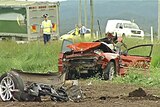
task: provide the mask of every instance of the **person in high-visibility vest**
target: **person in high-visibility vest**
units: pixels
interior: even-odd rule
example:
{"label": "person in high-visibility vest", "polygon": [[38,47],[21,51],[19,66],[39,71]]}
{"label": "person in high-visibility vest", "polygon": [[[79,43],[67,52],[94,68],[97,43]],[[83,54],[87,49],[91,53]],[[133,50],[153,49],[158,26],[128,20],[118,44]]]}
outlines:
{"label": "person in high-visibility vest", "polygon": [[79,26],[77,24],[75,27],[75,35],[78,36],[79,34]]}
{"label": "person in high-visibility vest", "polygon": [[45,44],[50,41],[51,37],[52,29],[52,24],[51,20],[48,20],[48,14],[45,14],[43,15],[44,21],[42,21],[41,28],[41,33],[43,34],[44,44]]}

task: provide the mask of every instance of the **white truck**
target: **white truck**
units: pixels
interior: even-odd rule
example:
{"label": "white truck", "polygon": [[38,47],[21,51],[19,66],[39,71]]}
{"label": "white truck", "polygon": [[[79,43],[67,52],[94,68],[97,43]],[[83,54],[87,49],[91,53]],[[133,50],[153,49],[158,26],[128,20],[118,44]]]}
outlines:
{"label": "white truck", "polygon": [[114,35],[125,37],[133,37],[144,38],[144,31],[140,29],[138,25],[136,23],[126,20],[108,20],[105,31],[105,33],[109,33],[108,32],[113,34]]}

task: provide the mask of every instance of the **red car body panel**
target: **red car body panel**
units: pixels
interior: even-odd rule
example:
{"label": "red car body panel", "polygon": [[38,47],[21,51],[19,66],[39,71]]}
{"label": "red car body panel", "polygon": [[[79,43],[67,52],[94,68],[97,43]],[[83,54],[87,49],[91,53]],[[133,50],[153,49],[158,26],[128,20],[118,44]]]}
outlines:
{"label": "red car body panel", "polygon": [[129,67],[136,67],[141,68],[148,69],[151,61],[151,57],[147,57],[135,56],[126,56],[123,55],[121,56],[122,60],[122,64],[123,62],[124,66]]}
{"label": "red car body panel", "polygon": [[95,48],[99,46],[100,46],[101,43],[99,42],[93,42],[95,43],[91,42],[86,42],[82,43],[78,43],[69,45],[67,47],[73,50],[75,51],[73,52],[78,52],[90,50],[90,49]]}
{"label": "red car body panel", "polygon": [[63,64],[62,59],[63,61],[63,55],[65,54],[61,53],[59,54],[58,63],[58,72],[62,74],[63,72]]}

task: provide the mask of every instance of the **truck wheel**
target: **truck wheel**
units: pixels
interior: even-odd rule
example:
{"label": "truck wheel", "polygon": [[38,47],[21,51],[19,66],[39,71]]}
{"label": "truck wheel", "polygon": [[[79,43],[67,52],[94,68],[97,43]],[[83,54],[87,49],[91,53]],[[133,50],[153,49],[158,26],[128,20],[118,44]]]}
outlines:
{"label": "truck wheel", "polygon": [[[12,75],[12,76],[6,73],[4,74],[0,77],[0,96],[3,102],[4,101],[8,101],[16,99],[22,101],[20,97],[21,96],[20,92],[21,94],[22,89],[24,89],[24,87],[20,79],[21,78],[16,78],[16,76]],[[19,92],[17,93],[16,91],[16,93],[13,91],[17,90]]]}
{"label": "truck wheel", "polygon": [[115,67],[115,66],[114,62],[109,62],[107,66],[103,71],[103,74],[104,80],[112,80],[116,72]]}

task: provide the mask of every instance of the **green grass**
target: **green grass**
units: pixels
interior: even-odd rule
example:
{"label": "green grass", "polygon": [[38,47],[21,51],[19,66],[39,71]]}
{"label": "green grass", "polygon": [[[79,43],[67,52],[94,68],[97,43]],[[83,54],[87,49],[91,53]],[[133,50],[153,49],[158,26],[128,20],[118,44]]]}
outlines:
{"label": "green grass", "polygon": [[61,46],[61,42],[55,41],[53,43],[45,45],[41,42],[35,42],[27,44],[17,44],[13,42],[9,41],[7,42],[0,42],[0,63],[0,72],[1,74],[5,72],[10,70],[12,68],[20,69],[31,72],[42,72],[53,71],[57,71],[58,69],[57,65],[58,59],[58,55],[60,51]]}
{"label": "green grass", "polygon": [[144,72],[146,71],[137,71],[131,70],[133,71],[128,71],[128,73],[123,77],[119,77],[121,76],[114,78],[113,82],[118,83],[131,84],[140,85],[146,87],[156,87],[160,88],[160,81],[159,76],[160,78],[160,72],[159,74],[160,69],[158,68],[151,68],[151,70],[147,72],[148,71]]}

